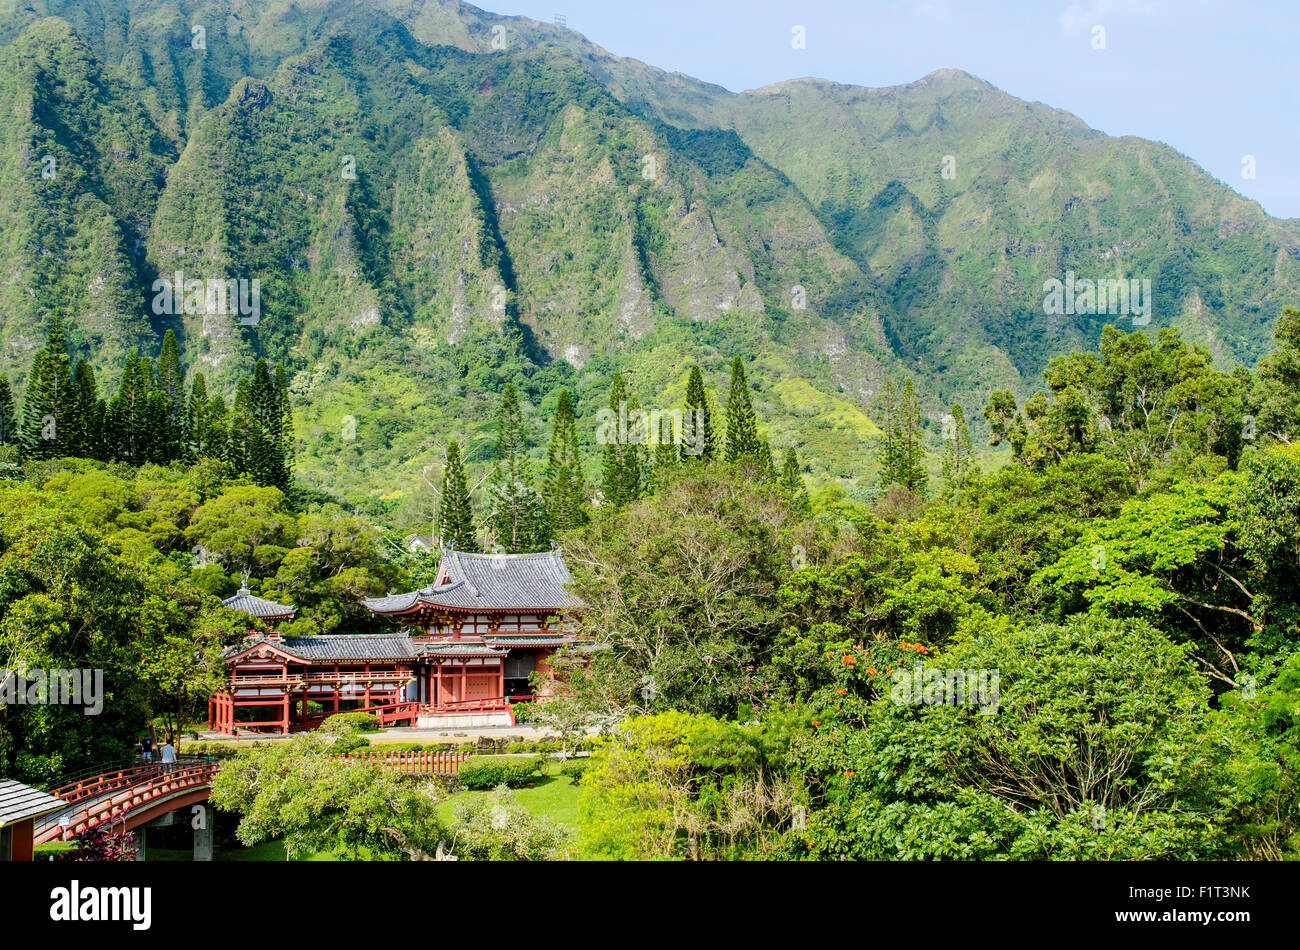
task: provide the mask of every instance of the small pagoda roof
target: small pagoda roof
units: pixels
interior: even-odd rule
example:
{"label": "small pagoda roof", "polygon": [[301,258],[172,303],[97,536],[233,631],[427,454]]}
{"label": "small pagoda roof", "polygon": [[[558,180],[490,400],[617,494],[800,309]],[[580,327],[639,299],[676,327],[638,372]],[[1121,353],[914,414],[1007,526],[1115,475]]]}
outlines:
{"label": "small pagoda roof", "polygon": [[440,584],[410,592],[365,600],[365,605],[376,614],[397,615],[415,612],[422,608],[466,610],[519,610],[552,611],[579,609],[586,605],[568,590],[571,578],[558,547],[546,552],[518,554],[470,554],[443,544],[439,572]]}
{"label": "small pagoda roof", "polygon": [[69,803],[52,795],[10,779],[0,779],[0,828],[27,819],[40,817],[68,807]]}
{"label": "small pagoda roof", "polygon": [[252,595],[246,586],[242,586],[234,596],[222,600],[223,605],[231,609],[241,611],[262,619],[281,619],[292,618],[297,610],[295,605],[284,605]]}

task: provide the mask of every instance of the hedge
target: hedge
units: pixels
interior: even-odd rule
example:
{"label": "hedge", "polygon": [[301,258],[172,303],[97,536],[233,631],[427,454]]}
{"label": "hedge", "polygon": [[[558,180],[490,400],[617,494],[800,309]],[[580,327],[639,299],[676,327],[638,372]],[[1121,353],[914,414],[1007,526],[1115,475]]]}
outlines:
{"label": "hedge", "polygon": [[195,756],[206,757],[213,759],[223,759],[230,758],[248,749],[264,747],[271,743],[263,741],[199,741],[181,740],[177,746],[177,755],[191,757]]}
{"label": "hedge", "polygon": [[529,784],[539,770],[542,759],[533,757],[476,756],[461,763],[457,777],[460,785],[467,789],[480,790],[492,789],[502,785],[514,788]]}

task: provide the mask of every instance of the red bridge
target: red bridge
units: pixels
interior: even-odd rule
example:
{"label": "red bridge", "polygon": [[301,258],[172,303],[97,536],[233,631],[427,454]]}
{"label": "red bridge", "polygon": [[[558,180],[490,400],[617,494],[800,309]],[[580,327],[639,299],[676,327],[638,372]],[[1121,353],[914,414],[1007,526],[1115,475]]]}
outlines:
{"label": "red bridge", "polygon": [[[49,791],[70,804],[68,808],[43,817],[34,827],[34,844],[41,844],[69,839],[81,832],[108,822],[126,831],[140,828],[172,811],[208,801],[212,779],[220,767],[219,763],[193,759],[183,759],[175,763],[126,766],[88,775]],[[442,751],[391,752],[376,749],[333,756],[407,775],[454,776],[470,753]]]}
{"label": "red bridge", "polygon": [[112,820],[114,825],[123,822],[125,830],[133,830],[171,811],[208,800],[211,779],[219,767],[216,763],[197,761],[181,761],[173,764],[155,764],[124,767],[89,776],[51,790],[51,794],[68,802],[70,807],[46,816],[34,828],[34,843],[39,844],[68,839],[80,832]]}

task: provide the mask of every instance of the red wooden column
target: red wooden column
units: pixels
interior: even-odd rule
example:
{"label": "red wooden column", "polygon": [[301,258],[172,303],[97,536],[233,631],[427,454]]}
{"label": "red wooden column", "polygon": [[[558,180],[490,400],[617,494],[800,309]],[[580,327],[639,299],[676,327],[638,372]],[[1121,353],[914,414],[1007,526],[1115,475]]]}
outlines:
{"label": "red wooden column", "polygon": [[466,660],[462,660],[461,665],[461,683],[459,696],[459,700],[463,702],[467,700],[468,672],[468,664]]}
{"label": "red wooden column", "polygon": [[505,701],[504,684],[504,657],[499,661],[498,676],[498,695],[503,703],[508,707],[509,703]]}

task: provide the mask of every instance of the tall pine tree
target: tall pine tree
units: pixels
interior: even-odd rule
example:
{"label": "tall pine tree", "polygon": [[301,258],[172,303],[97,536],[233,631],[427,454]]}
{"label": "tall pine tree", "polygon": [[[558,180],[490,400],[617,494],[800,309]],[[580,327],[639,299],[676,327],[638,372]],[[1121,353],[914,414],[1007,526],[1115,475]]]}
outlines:
{"label": "tall pine tree", "polygon": [[250,424],[245,443],[246,462],[248,473],[257,485],[277,487],[288,492],[288,480],[284,457],[283,426],[284,413],[280,396],[266,361],[259,358],[248,391],[248,412]]}
{"label": "tall pine tree", "polygon": [[927,494],[928,474],[924,464],[924,448],[919,407],[914,391],[912,378],[905,379],[901,398],[900,419],[904,467],[902,483],[913,493],[923,497]]}
{"label": "tall pine tree", "polygon": [[79,436],[75,451],[78,456],[99,459],[104,457],[102,422],[99,416],[103,402],[99,399],[97,385],[93,368],[89,362],[83,359],[78,362],[72,381],[74,413]]}
{"label": "tall pine tree", "polygon": [[202,457],[204,436],[203,425],[207,400],[206,380],[202,372],[196,372],[190,387],[183,426],[183,457],[188,463]]}
{"label": "tall pine tree", "polygon": [[740,356],[736,356],[733,361],[728,404],[726,408],[726,461],[733,462],[748,459],[759,460],[761,452],[761,445],[758,434],[756,420],[746,380],[743,362]]}
{"label": "tall pine tree", "polygon": [[698,365],[692,364],[688,376],[683,417],[681,445],[681,458],[685,461],[695,460],[708,462],[717,456],[716,435],[711,408],[704,385],[702,374]]}
{"label": "tall pine tree", "polygon": [[795,449],[792,447],[787,450],[779,483],[779,487],[787,502],[793,511],[799,514],[806,514],[810,512],[811,508],[809,497],[802,476],[800,467]]}
{"label": "tall pine tree", "polygon": [[948,490],[955,490],[966,484],[974,474],[976,467],[972,444],[962,406],[955,403],[951,408],[949,416],[943,420],[943,447],[941,457],[941,472]]}
{"label": "tall pine tree", "polygon": [[233,473],[237,475],[249,474],[250,468],[249,433],[251,422],[249,380],[242,378],[236,383],[236,392],[229,416],[227,452],[227,459]]}
{"label": "tall pine tree", "polygon": [[764,480],[770,482],[777,480],[777,474],[768,438],[764,436],[761,441],[758,455],[759,471],[760,477]]}
{"label": "tall pine tree", "polygon": [[548,449],[547,464],[542,491],[553,532],[558,533],[580,525],[586,521],[585,486],[578,452],[576,424],[569,392],[566,388],[559,391]]}
{"label": "tall pine tree", "polygon": [[172,329],[167,329],[158,362],[155,385],[162,398],[162,417],[160,421],[160,437],[156,452],[161,461],[172,461],[182,457],[186,403],[184,379],[176,337]]}
{"label": "tall pine tree", "polygon": [[128,353],[117,393],[108,404],[108,454],[111,458],[137,466],[147,460],[150,449],[148,426],[148,398],[153,377],[147,360],[140,357],[133,347]]}
{"label": "tall pine tree", "polygon": [[884,433],[880,447],[881,487],[885,488],[897,483],[915,494],[924,496],[927,490],[928,476],[925,466],[920,414],[911,378],[906,379],[901,392],[897,392],[887,375],[882,399],[884,406]]}
{"label": "tall pine tree", "polygon": [[74,395],[72,389],[70,363],[60,317],[56,313],[51,320],[46,346],[35,354],[25,396],[22,429],[23,456],[27,458],[50,458],[73,454],[82,438],[75,417]]}
{"label": "tall pine tree", "polygon": [[[600,439],[604,444],[602,453],[601,488],[605,502],[621,508],[640,496],[643,484],[641,458],[645,449],[633,443],[631,413],[639,403],[629,399],[621,373],[615,372],[611,384],[607,417],[600,430]],[[636,451],[642,448],[642,454]]]}
{"label": "tall pine tree", "polygon": [[530,484],[527,456],[527,438],[517,393],[513,384],[506,384],[498,417],[497,462],[489,487],[491,498],[489,523],[497,545],[507,553],[535,551],[545,547],[549,539],[545,505],[539,493]]}
{"label": "tall pine tree", "polygon": [[479,547],[475,532],[472,508],[458,442],[452,438],[448,445],[446,462],[437,517],[437,529],[439,540],[461,551],[477,552]]}
{"label": "tall pine tree", "polygon": [[0,375],[0,445],[15,446],[19,444],[20,434],[14,400],[9,380],[7,375]]}
{"label": "tall pine tree", "polygon": [[295,444],[291,401],[285,368],[282,362],[277,364],[275,375],[276,396],[280,415],[280,460],[283,483],[282,487],[287,492],[292,489],[295,467]]}
{"label": "tall pine tree", "polygon": [[672,417],[667,415],[661,415],[658,422],[659,431],[654,433],[650,480],[656,488],[661,487],[680,462],[679,432],[674,431]]}

